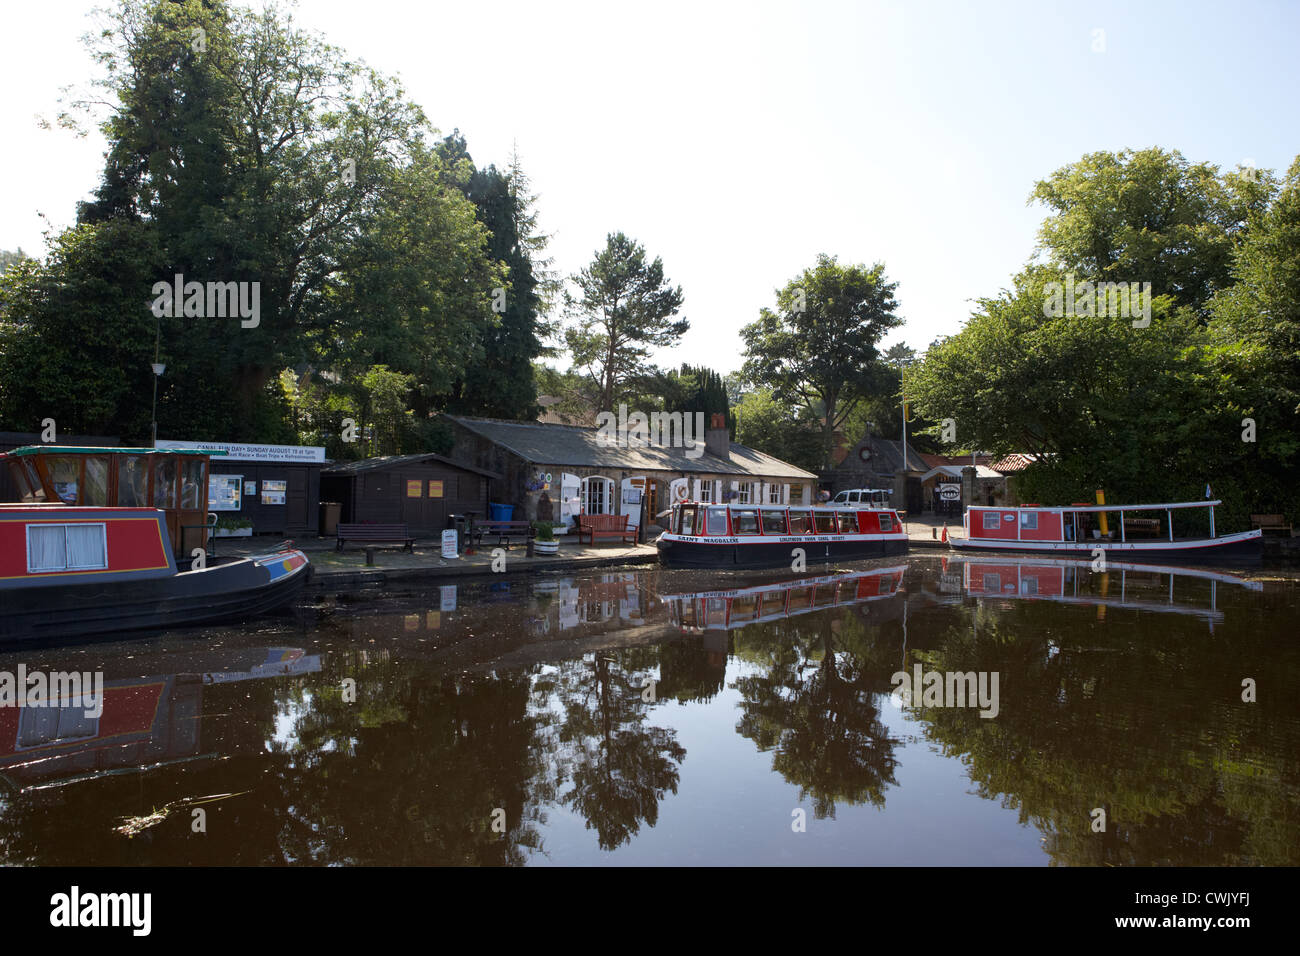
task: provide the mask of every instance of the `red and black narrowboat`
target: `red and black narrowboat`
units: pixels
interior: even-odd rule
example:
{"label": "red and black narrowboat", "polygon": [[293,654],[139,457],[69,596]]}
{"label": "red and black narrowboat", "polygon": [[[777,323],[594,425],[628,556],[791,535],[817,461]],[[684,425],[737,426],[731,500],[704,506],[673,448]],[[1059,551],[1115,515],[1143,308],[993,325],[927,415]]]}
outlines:
{"label": "red and black narrowboat", "polygon": [[[1149,563],[1192,561],[1215,563],[1223,561],[1258,561],[1262,555],[1262,532],[1258,529],[1219,536],[1215,532],[1214,507],[1223,503],[1217,499],[1204,501],[1143,505],[1079,505],[1047,507],[1037,505],[1002,507],[969,506],[963,520],[965,537],[951,536],[948,541],[953,550],[1027,554],[1057,557],[1097,558],[1098,552],[1108,560]],[[1174,512],[1208,508],[1208,534],[1175,536]],[[1117,529],[1109,527],[1109,516],[1117,516]]]}
{"label": "red and black narrowboat", "polygon": [[802,550],[807,562],[849,561],[907,553],[908,538],[896,511],[886,508],[830,506],[782,507],[686,502],[673,505],[668,529],[656,541],[660,563],[670,567],[705,568],[764,568],[790,566],[797,560],[796,548]]}
{"label": "red and black narrowboat", "polygon": [[206,522],[208,453],[176,450],[31,446],[0,454],[0,465],[8,467],[24,501],[0,506],[0,642],[32,638],[57,639],[120,631],[189,625],[265,611],[287,602],[307,580],[311,567],[303,552],[291,549],[261,556],[192,558],[184,545],[205,548],[212,527]]}

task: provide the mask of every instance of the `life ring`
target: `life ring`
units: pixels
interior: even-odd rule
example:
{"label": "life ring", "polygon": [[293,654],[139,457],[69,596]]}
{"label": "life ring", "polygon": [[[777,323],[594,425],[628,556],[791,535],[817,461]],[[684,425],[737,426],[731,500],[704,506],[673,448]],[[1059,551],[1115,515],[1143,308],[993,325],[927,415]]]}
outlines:
{"label": "life ring", "polygon": [[684,483],[677,486],[674,492],[674,496],[678,502],[687,500],[688,496],[688,490],[686,484]]}

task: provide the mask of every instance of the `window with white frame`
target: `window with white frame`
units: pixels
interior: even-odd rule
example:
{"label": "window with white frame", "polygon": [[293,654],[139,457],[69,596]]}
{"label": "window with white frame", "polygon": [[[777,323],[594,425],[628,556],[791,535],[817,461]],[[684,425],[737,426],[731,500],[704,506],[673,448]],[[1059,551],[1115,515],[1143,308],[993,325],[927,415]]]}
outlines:
{"label": "window with white frame", "polygon": [[738,485],[738,504],[748,504],[753,503],[753,483],[749,482],[740,482]]}
{"label": "window with white frame", "polygon": [[713,480],[703,480],[699,482],[699,501],[707,503],[712,503],[712,498]]}
{"label": "window with white frame", "polygon": [[613,497],[613,480],[600,476],[592,476],[583,479],[582,488],[582,495],[583,513],[594,515],[612,513]]}
{"label": "window with white frame", "polygon": [[768,485],[768,504],[777,505],[783,504],[782,495],[783,485],[774,483]]}
{"label": "window with white frame", "polygon": [[983,512],[983,529],[1000,529],[1000,513],[996,512],[986,512]]}
{"label": "window with white frame", "polygon": [[1037,530],[1038,526],[1038,512],[1021,512],[1020,515],[1021,528],[1028,530]]}
{"label": "window with white frame", "polygon": [[71,570],[99,570],[107,568],[106,543],[106,525],[102,523],[81,523],[77,524],[34,524],[29,526],[27,541],[28,573],[41,573]]}

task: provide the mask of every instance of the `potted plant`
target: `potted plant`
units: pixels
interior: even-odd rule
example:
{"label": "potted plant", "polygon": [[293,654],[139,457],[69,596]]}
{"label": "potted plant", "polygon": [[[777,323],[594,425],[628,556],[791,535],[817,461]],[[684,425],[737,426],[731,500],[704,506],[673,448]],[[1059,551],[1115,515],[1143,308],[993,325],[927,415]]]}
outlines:
{"label": "potted plant", "polygon": [[541,555],[554,555],[558,553],[559,542],[554,535],[552,522],[539,521],[532,523],[536,533],[533,545],[535,553]]}
{"label": "potted plant", "polygon": [[252,537],[252,522],[249,518],[220,515],[215,526],[215,537]]}

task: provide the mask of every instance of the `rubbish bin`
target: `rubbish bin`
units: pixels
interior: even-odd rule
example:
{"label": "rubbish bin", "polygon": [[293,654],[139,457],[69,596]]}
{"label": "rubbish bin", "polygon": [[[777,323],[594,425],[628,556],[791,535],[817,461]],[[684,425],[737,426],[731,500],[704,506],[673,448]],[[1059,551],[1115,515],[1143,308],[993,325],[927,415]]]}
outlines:
{"label": "rubbish bin", "polygon": [[320,502],[320,534],[326,537],[335,536],[341,512],[341,502]]}
{"label": "rubbish bin", "polygon": [[507,521],[512,520],[514,505],[507,504],[489,503],[489,516],[491,521]]}

